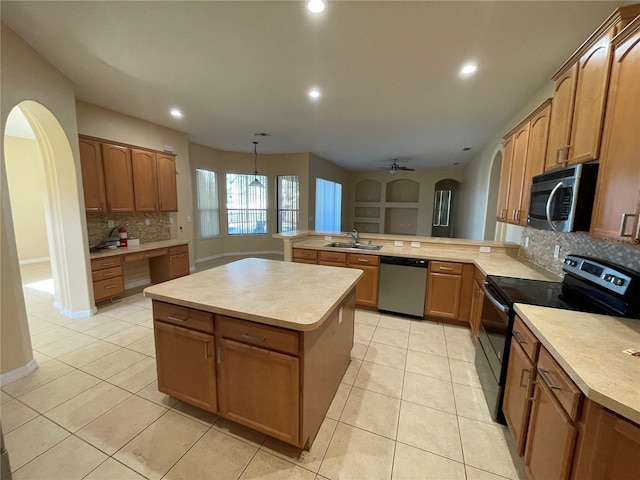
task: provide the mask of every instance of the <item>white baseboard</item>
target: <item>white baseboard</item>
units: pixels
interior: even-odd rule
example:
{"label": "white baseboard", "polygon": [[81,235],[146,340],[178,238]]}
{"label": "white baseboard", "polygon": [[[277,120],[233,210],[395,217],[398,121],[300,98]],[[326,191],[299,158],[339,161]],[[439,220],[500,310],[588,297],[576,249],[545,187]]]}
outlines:
{"label": "white baseboard", "polygon": [[63,308],[59,301],[54,301],[53,306],[59,310],[60,314],[68,318],[74,319],[87,318],[92,316],[97,313],[97,309],[94,305],[90,310],[85,310],[73,311],[67,308]]}
{"label": "white baseboard", "polygon": [[29,362],[23,366],[8,372],[0,375],[0,385],[4,386],[28,375],[37,369],[38,365],[35,359],[33,359]]}
{"label": "white baseboard", "polygon": [[35,263],[48,262],[50,261],[50,257],[42,257],[38,258],[34,258],[30,259],[19,260],[19,265],[33,264]]}
{"label": "white baseboard", "polygon": [[235,252],[223,253],[206,257],[200,258],[195,260],[195,264],[201,263],[212,260],[225,257],[231,257],[235,256],[242,257],[248,257],[254,255],[279,255],[284,256],[283,251],[279,250],[275,251],[261,251],[239,252]]}

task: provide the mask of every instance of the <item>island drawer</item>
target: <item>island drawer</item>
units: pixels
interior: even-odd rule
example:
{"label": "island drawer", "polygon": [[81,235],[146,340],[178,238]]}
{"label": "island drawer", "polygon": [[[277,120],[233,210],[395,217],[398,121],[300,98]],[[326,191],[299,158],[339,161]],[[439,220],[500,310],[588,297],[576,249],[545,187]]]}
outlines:
{"label": "island drawer", "polygon": [[297,248],[293,248],[293,259],[299,259],[317,261],[318,252],[315,250],[303,249]]}
{"label": "island drawer", "polygon": [[342,263],[346,264],[347,260],[347,253],[341,252],[335,252],[319,251],[319,261],[338,263]]}
{"label": "island drawer", "polygon": [[377,255],[373,255],[361,254],[349,253],[349,263],[352,265],[371,265],[378,266],[381,258]]}
{"label": "island drawer", "polygon": [[118,266],[122,265],[122,256],[109,256],[111,257],[100,258],[91,260],[91,270],[94,271],[101,270]]}
{"label": "island drawer", "polygon": [[157,249],[151,250],[135,253],[127,254],[125,257],[125,262],[129,262],[134,261],[141,260],[154,257],[166,255],[169,253],[167,248],[162,249]]}
{"label": "island drawer", "polygon": [[462,275],[463,266],[461,263],[457,263],[436,261],[429,262],[429,270],[434,273],[441,273]]}
{"label": "island drawer", "polygon": [[122,266],[117,266],[115,267],[109,268],[101,270],[93,271],[92,274],[92,281],[94,282],[118,276],[122,276]]}
{"label": "island drawer", "polygon": [[213,333],[214,329],[214,314],[212,313],[171,304],[155,300],[153,302],[153,317],[157,320],[185,327],[191,329],[209,333]]}
{"label": "island drawer", "polygon": [[226,338],[237,340],[241,342],[254,345],[295,355],[299,355],[299,333],[294,331],[238,319],[221,315],[217,315],[216,322],[216,331],[219,336]]}
{"label": "island drawer", "polygon": [[535,363],[537,359],[540,343],[536,337],[518,316],[516,316],[513,327],[513,340],[517,342],[523,349],[531,361]]}
{"label": "island drawer", "polygon": [[537,382],[544,382],[548,387],[565,410],[572,420],[576,420],[578,416],[582,395],[580,390],[560,366],[553,358],[545,348],[541,348],[537,368]]}

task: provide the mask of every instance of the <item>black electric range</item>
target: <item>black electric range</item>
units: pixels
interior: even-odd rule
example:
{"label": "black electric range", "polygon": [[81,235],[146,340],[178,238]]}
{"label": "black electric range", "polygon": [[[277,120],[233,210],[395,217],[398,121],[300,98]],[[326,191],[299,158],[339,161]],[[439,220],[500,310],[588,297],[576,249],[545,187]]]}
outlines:
{"label": "black electric range", "polygon": [[[521,303],[570,310],[617,316],[636,319],[640,318],[640,273],[612,263],[584,256],[568,255],[563,262],[564,278],[562,282],[545,281],[489,275],[482,286],[485,296],[476,352],[479,364],[489,364],[498,385],[498,403],[489,405],[496,420],[505,423],[502,412],[503,390],[505,385],[512,330],[515,316],[514,303]],[[488,390],[495,391],[497,385],[493,384],[483,385]],[[479,375],[486,382],[492,381],[485,376]]]}

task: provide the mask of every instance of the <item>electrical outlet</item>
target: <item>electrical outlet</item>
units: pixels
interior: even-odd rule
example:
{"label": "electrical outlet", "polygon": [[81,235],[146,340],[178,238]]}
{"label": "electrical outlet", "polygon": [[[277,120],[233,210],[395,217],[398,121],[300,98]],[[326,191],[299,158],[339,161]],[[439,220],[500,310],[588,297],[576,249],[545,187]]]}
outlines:
{"label": "electrical outlet", "polygon": [[561,249],[560,245],[556,244],[554,248],[554,257],[555,259],[559,259],[560,255],[560,251]]}
{"label": "electrical outlet", "polygon": [[403,241],[394,241],[394,246],[399,247],[403,246]]}
{"label": "electrical outlet", "polygon": [[169,218],[170,225],[171,224],[175,223],[174,222],[174,219],[171,215]]}
{"label": "electrical outlet", "polygon": [[151,222],[149,218],[148,218],[146,219],[145,220],[145,224],[146,226],[150,226]]}
{"label": "electrical outlet", "polygon": [[412,241],[411,243],[411,247],[418,248],[420,248],[421,245],[420,242],[418,242]]}
{"label": "electrical outlet", "polygon": [[479,250],[482,253],[490,253],[491,251],[491,247],[487,246],[481,246]]}
{"label": "electrical outlet", "polygon": [[191,216],[187,216],[187,221],[189,224],[192,220],[191,221]]}
{"label": "electrical outlet", "polygon": [[529,244],[530,240],[528,236],[525,236],[524,239],[524,248],[529,248]]}
{"label": "electrical outlet", "polygon": [[327,241],[332,241],[332,237],[330,236],[324,236],[324,240]]}
{"label": "electrical outlet", "polygon": [[114,220],[108,220],[108,228],[113,228],[115,227],[115,223]]}

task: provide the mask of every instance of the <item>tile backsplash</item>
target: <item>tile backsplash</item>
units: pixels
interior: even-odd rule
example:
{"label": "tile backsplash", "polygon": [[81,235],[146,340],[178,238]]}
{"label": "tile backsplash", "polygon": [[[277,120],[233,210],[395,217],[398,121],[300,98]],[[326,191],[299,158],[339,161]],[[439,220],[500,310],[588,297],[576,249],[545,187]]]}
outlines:
{"label": "tile backsplash", "polygon": [[[159,213],[155,212],[153,213],[119,214],[92,214],[86,216],[87,221],[88,237],[90,246],[95,246],[101,243],[113,228],[108,227],[108,220],[113,220],[116,225],[125,224],[129,237],[134,236],[140,238],[140,242],[144,243],[156,241],[167,240],[171,238],[170,218],[170,214],[165,212]],[[149,225],[145,225],[147,220],[149,220]]]}
{"label": "tile backsplash", "polygon": [[[561,233],[525,228],[522,234],[522,241],[519,256],[527,259],[558,275],[562,275],[562,261],[566,255],[571,254],[585,255],[604,260],[635,270],[640,272],[640,249],[604,243],[591,238],[587,232]],[[554,250],[556,245],[560,246],[559,259],[554,258]],[[529,237],[529,247],[524,249],[525,241]]]}

